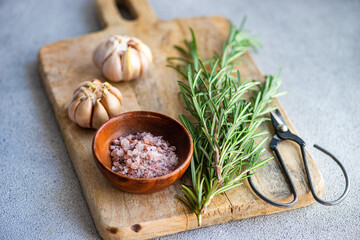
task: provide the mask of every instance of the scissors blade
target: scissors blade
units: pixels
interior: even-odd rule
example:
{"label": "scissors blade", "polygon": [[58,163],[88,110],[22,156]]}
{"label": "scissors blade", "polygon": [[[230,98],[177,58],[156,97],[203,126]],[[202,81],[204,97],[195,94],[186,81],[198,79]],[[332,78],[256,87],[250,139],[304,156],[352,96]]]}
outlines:
{"label": "scissors blade", "polygon": [[276,133],[280,132],[278,131],[285,132],[289,131],[289,130],[287,126],[283,117],[278,109],[275,110],[270,113],[273,125]]}

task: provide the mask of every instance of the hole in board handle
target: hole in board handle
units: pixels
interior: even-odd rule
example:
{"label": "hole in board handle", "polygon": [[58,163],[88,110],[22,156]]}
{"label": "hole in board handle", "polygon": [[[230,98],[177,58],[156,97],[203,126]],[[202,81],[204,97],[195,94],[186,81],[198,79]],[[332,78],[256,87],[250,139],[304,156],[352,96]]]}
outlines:
{"label": "hole in board handle", "polygon": [[131,228],[134,232],[138,232],[142,229],[141,225],[137,224],[135,224],[131,226]]}
{"label": "hole in board handle", "polygon": [[137,19],[138,17],[138,16],[135,10],[129,0],[116,0],[116,5],[121,16],[126,20],[132,21]]}

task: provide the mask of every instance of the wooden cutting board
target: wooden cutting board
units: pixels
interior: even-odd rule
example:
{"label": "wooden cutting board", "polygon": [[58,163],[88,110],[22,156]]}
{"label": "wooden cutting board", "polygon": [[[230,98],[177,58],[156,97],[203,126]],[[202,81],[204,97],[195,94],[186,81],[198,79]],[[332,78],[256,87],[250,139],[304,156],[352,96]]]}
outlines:
{"label": "wooden cutting board", "polygon": [[[122,192],[111,185],[101,174],[96,167],[92,157],[91,142],[96,130],[82,129],[70,121],[67,114],[67,108],[75,88],[80,82],[97,78],[106,81],[92,62],[92,52],[97,43],[106,36],[113,34],[120,34],[137,37],[142,40],[152,49],[154,61],[148,74],[134,81],[114,84],[124,95],[124,112],[132,110],[149,110],[164,113],[178,119],[179,113],[186,113],[176,81],[182,78],[174,71],[166,67],[166,57],[179,55],[173,47],[174,43],[181,45],[184,38],[190,39],[189,27],[193,28],[197,37],[199,49],[204,60],[212,55],[214,50],[220,52],[222,41],[226,39],[228,32],[228,20],[222,17],[204,17],[181,19],[166,21],[157,19],[152,9],[145,0],[127,1],[120,1],[120,5],[127,6],[136,20],[126,20],[121,17],[114,0],[97,0],[96,5],[100,18],[105,27],[102,31],[75,38],[46,45],[39,52],[39,68],[45,89],[52,105],[65,142],[98,231],[104,239],[137,239],[150,238],[198,228],[195,215],[182,203],[174,198],[174,194],[181,194],[179,185],[188,180],[184,177],[168,188],[160,192],[147,195],[138,195]],[[233,220],[252,217],[287,210],[274,207],[261,201],[251,190],[246,180],[244,185],[215,197],[203,218],[203,227]],[[280,201],[288,201],[293,198],[275,159],[269,165],[259,170],[256,176],[256,184],[263,193],[272,199]],[[308,205],[314,202],[306,183],[299,147],[291,142],[282,142],[280,148],[299,193],[299,199],[296,208]],[[239,68],[243,79],[251,78],[262,81],[263,77],[249,54],[245,54]],[[308,156],[311,171],[317,192],[321,194],[323,187],[323,179],[313,160]],[[273,104],[278,105],[292,132],[297,133],[279,102],[275,100]],[[274,134],[270,121],[261,127],[269,130],[269,138]],[[272,155],[268,148],[267,156]]]}

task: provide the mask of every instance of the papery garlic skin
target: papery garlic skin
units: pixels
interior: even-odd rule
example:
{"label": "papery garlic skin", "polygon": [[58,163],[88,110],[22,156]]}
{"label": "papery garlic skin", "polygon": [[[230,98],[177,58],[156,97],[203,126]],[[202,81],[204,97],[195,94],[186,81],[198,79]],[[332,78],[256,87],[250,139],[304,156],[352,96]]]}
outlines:
{"label": "papery garlic skin", "polygon": [[121,92],[110,84],[106,82],[102,83],[96,79],[92,82],[88,81],[81,83],[75,91],[71,102],[68,108],[68,113],[70,120],[76,123],[80,126],[86,128],[92,128],[97,129],[105,122],[110,118],[120,114],[122,106],[122,100],[123,98]]}
{"label": "papery garlic skin", "polygon": [[150,48],[137,38],[117,35],[113,35],[102,40],[97,46],[93,54],[93,59],[94,63],[102,72],[105,77],[110,80],[116,82],[124,80],[125,81],[131,80],[138,77],[147,72],[152,61],[152,54]]}

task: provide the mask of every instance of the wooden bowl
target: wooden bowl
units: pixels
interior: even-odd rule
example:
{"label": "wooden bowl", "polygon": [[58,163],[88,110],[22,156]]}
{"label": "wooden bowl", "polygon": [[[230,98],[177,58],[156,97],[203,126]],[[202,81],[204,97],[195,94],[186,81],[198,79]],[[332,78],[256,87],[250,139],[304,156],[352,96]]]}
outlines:
{"label": "wooden bowl", "polygon": [[[151,193],[159,191],[171,185],[183,175],[190,163],[193,152],[193,142],[191,136],[184,126],[177,121],[170,117],[160,113],[145,111],[134,111],[124,113],[110,119],[99,128],[93,140],[92,149],[95,162],[100,171],[111,184],[124,191],[132,193]],[[168,174],[154,178],[136,178],[127,176],[114,172],[111,168],[112,164],[109,147],[114,139],[131,134],[135,134],[138,132],[149,132],[156,136],[163,136],[163,138],[176,147],[176,153],[178,157],[178,164],[175,170]]]}

